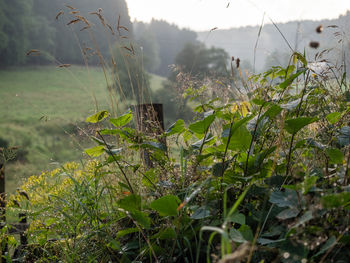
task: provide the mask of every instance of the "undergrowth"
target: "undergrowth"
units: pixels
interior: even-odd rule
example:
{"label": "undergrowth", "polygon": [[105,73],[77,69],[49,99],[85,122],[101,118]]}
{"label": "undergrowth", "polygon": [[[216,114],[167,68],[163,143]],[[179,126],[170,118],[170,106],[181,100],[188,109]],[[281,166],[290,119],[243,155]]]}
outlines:
{"label": "undergrowth", "polygon": [[[305,59],[300,53],[293,53],[293,64],[286,68],[276,67],[262,74],[252,76],[246,84],[248,91],[244,100],[222,101],[218,98],[200,102],[195,109],[198,119],[187,125],[180,119],[158,138],[151,133],[141,133],[134,125],[131,111],[113,119],[107,111],[99,112],[85,119],[97,130],[93,137],[98,146],[85,150],[92,160],[79,164],[71,163],[51,172],[29,178],[17,195],[12,196],[9,204],[13,209],[26,212],[32,221],[28,233],[30,241],[23,253],[23,261],[106,262],[286,262],[345,262],[349,256],[349,144],[350,136],[349,117],[349,87],[344,78],[335,81],[316,74],[309,68]],[[205,98],[206,88],[188,90],[188,96]],[[139,152],[146,152],[152,163],[151,167],[144,164]],[[16,247],[16,240],[8,237],[9,244]],[[163,144],[165,137],[169,147]],[[172,148],[179,154],[172,154]],[[150,125],[156,128],[157,122]]]}

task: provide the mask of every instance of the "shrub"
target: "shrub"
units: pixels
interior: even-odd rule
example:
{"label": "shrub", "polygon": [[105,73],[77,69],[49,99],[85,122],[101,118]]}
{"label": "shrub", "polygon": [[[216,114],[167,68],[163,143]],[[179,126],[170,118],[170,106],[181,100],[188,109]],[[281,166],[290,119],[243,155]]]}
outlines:
{"label": "shrub", "polygon": [[[221,102],[218,98],[203,100],[194,110],[201,118],[187,125],[182,119],[178,120],[159,138],[149,134],[143,134],[130,125],[133,117],[130,112],[113,119],[106,110],[87,118],[87,122],[94,123],[99,129],[94,138],[98,145],[85,151],[92,158],[100,158],[99,161],[91,161],[80,168],[75,164],[69,164],[55,171],[31,178],[23,187],[28,193],[29,201],[22,201],[21,207],[27,207],[33,222],[29,233],[33,233],[32,242],[40,245],[40,259],[54,257],[62,261],[175,262],[228,262],[235,260],[247,262],[324,262],[331,259],[335,262],[342,262],[349,258],[349,162],[350,128],[349,101],[344,94],[349,88],[345,81],[326,80],[307,67],[307,62],[301,54],[293,53],[294,64],[285,68],[277,67],[248,79],[251,87],[241,100]],[[153,164],[152,168],[145,166],[139,156],[141,150],[146,152]],[[197,96],[199,91],[192,89],[187,93]],[[166,136],[168,147],[163,144]]]}

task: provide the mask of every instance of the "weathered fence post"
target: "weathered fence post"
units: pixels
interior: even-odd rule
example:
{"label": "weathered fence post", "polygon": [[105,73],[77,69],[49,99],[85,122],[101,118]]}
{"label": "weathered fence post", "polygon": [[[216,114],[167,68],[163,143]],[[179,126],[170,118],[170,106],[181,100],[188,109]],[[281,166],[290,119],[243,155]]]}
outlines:
{"label": "weathered fence post", "polygon": [[[157,138],[158,142],[162,144],[166,147],[166,141],[165,137],[160,136],[164,133],[164,126],[163,105],[161,104],[139,104],[135,106],[135,110],[138,130],[147,135],[153,136]],[[141,157],[144,161],[145,165],[149,168],[153,168],[153,164],[150,158],[150,152],[144,149],[141,153]]]}
{"label": "weathered fence post", "polygon": [[22,246],[26,246],[28,244],[27,233],[26,235],[25,231],[27,227],[27,217],[26,213],[19,213],[19,223],[23,226],[21,227],[25,229],[21,231],[23,232],[20,232],[20,243]]}

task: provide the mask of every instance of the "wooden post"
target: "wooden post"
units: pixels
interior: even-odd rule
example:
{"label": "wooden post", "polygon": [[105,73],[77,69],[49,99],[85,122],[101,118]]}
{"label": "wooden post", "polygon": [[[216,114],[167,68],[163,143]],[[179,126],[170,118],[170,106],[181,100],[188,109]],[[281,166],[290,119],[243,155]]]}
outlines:
{"label": "wooden post", "polygon": [[[27,236],[25,232],[26,230],[20,232],[20,242],[22,246],[26,246],[28,243]],[[27,217],[26,213],[19,213],[19,223],[25,225],[27,225]]]}
{"label": "wooden post", "polygon": [[[135,110],[138,130],[147,135],[155,137],[158,141],[166,147],[166,141],[165,137],[160,136],[164,133],[164,125],[163,108],[163,104],[139,104],[135,106]],[[153,168],[153,164],[151,160],[149,151],[145,150],[141,152],[141,157],[144,161],[145,165],[149,168]]]}

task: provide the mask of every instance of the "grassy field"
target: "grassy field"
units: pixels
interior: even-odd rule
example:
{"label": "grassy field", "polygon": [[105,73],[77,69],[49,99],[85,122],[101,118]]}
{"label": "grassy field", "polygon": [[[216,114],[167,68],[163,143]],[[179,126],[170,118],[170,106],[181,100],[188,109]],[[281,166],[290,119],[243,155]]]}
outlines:
{"label": "grassy field", "polygon": [[[44,170],[52,169],[65,162],[83,158],[83,148],[87,146],[88,142],[81,134],[79,127],[84,127],[84,121],[86,117],[92,114],[97,110],[107,109],[111,108],[110,98],[104,74],[100,68],[89,68],[77,66],[72,66],[68,68],[59,68],[52,66],[44,66],[40,67],[19,68],[0,70],[0,138],[7,141],[10,146],[18,146],[23,155],[25,160],[7,163],[6,170],[7,188],[10,192],[19,185],[23,179],[33,174],[37,174]],[[161,88],[162,77],[151,75],[151,85],[154,90]]]}

